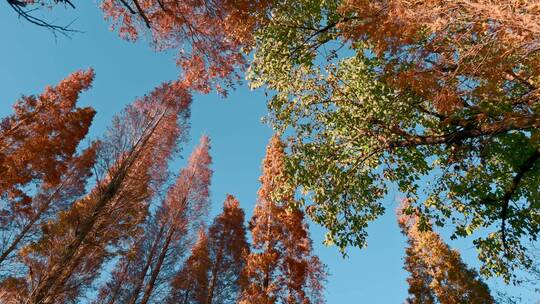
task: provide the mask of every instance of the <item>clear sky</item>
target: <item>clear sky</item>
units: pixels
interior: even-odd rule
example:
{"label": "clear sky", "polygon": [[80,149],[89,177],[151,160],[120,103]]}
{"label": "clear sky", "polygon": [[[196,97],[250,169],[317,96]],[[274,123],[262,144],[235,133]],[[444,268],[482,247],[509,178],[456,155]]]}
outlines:
{"label": "clear sky", "polygon": [[[178,71],[174,64],[172,52],[156,53],[144,41],[135,44],[121,40],[109,27],[94,1],[80,1],[76,11],[68,11],[72,17],[65,16],[61,11],[57,14],[59,22],[67,22],[76,17],[74,27],[84,32],[73,35],[71,39],[60,37],[56,40],[50,33],[18,19],[5,2],[0,0],[0,117],[9,114],[11,105],[22,94],[40,93],[46,85],[55,84],[70,73],[79,69],[94,68],[96,75],[93,87],[80,98],[80,106],[90,106],[97,110],[97,115],[91,130],[90,139],[101,135],[113,115],[137,96],[142,96],[163,81],[176,79]],[[212,191],[212,215],[219,212],[226,193],[234,194],[239,200],[249,219],[255,203],[262,160],[272,130],[260,121],[266,112],[265,98],[261,91],[250,91],[245,85],[240,87],[225,100],[215,95],[195,96],[192,109],[191,128],[191,140],[182,151],[182,156],[187,156],[202,134],[209,135],[212,141],[213,170]],[[349,258],[343,259],[336,248],[321,245],[324,233],[321,228],[311,223],[311,232],[316,252],[328,267],[330,272],[326,293],[328,303],[402,303],[407,296],[406,273],[402,268],[405,240],[400,234],[393,214],[399,195],[392,192],[385,202],[389,212],[370,226],[369,248],[360,250],[353,248],[349,249]],[[467,262],[476,265],[475,252],[470,241],[455,243],[461,250]],[[174,165],[179,166],[185,162],[180,158]],[[492,287],[501,286],[495,282],[489,282]]]}

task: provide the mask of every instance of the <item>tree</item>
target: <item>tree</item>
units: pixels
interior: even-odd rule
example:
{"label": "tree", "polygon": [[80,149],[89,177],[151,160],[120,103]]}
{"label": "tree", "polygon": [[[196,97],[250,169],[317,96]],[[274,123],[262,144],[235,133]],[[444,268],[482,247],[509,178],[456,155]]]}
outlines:
{"label": "tree", "polygon": [[[449,248],[435,231],[418,228],[423,224],[417,214],[407,214],[412,211],[404,205],[398,216],[398,221],[403,234],[408,238],[408,245],[406,249],[405,268],[410,274],[408,280],[410,297],[406,301],[411,304],[420,303],[437,303],[446,304],[473,303],[484,304],[495,303],[486,284],[479,279],[477,272],[467,267],[463,262],[458,251]],[[427,229],[432,229],[429,223]]]}
{"label": "tree", "polygon": [[[300,186],[309,216],[329,229],[327,243],[336,244],[343,250],[349,245],[365,246],[366,226],[385,211],[382,202],[390,185],[396,185],[401,193],[416,203],[417,207],[437,225],[451,224],[456,228],[452,237],[465,237],[482,230],[474,242],[483,263],[481,274],[500,275],[510,281],[513,268],[532,265],[526,244],[536,239],[540,231],[538,186],[540,181],[538,130],[540,119],[537,106],[538,48],[538,5],[533,1],[507,1],[495,3],[481,0],[416,2],[404,1],[307,1],[278,1],[270,11],[258,14],[264,21],[255,32],[254,58],[250,65],[248,77],[253,87],[263,86],[274,93],[269,103],[270,121],[278,131],[293,131],[286,169],[291,184]],[[427,199],[417,200],[422,192],[427,192]],[[426,185],[425,180],[437,181]]]}
{"label": "tree", "polygon": [[224,203],[222,213],[217,216],[208,230],[208,234],[201,232],[197,243],[183,268],[177,273],[172,282],[172,290],[169,299],[169,303],[219,304],[236,303],[239,296],[240,291],[244,289],[246,284],[243,272],[246,262],[246,256],[249,251],[244,223],[244,213],[236,199],[232,195],[228,195]]}
{"label": "tree", "polygon": [[236,303],[239,296],[240,291],[244,289],[246,284],[244,275],[242,272],[246,263],[246,257],[249,252],[249,245],[246,239],[246,229],[244,223],[245,213],[240,207],[238,200],[231,195],[228,195],[224,203],[222,213],[215,218],[213,224],[209,227],[208,239],[209,255],[211,263],[209,278],[208,295],[206,304],[219,304]]}
{"label": "tree", "polygon": [[87,134],[95,113],[91,107],[78,108],[77,103],[80,93],[88,89],[91,85],[94,75],[93,70],[74,72],[55,87],[47,87],[44,93],[37,96],[23,96],[14,106],[14,114],[2,119],[0,123],[0,221],[1,225],[0,270],[1,276],[15,266],[6,267],[6,262],[13,262],[14,255],[22,246],[27,244],[39,234],[39,226],[62,210],[66,209],[71,203],[82,195],[95,157],[96,145],[92,145],[81,153],[77,153],[77,147]]}
{"label": "tree", "polygon": [[171,284],[171,292],[167,300],[167,303],[173,303],[184,304],[197,303],[199,304],[206,303],[208,296],[209,277],[208,276],[211,266],[211,262],[209,257],[208,242],[207,234],[202,228],[199,232],[199,236],[195,245],[192,249],[191,254],[182,267],[175,276]]}
{"label": "tree", "polygon": [[127,242],[139,233],[141,224],[147,216],[148,201],[163,182],[166,176],[166,169],[168,161],[175,150],[178,142],[184,132],[190,99],[188,94],[165,84],[156,89],[149,95],[126,107],[121,116],[116,116],[108,133],[100,143],[94,168],[96,180],[95,185],[86,196],[76,202],[67,210],[60,213],[57,218],[43,225],[41,239],[21,249],[20,256],[28,270],[25,274],[8,278],[2,282],[2,288],[9,291],[10,286],[18,286],[15,293],[6,293],[3,301],[14,301],[13,297],[24,299],[24,303],[52,303],[76,301],[99,273],[101,265]]}
{"label": "tree", "polygon": [[258,201],[250,225],[252,236],[252,251],[248,256],[245,271],[248,282],[246,289],[241,294],[240,303],[323,303],[322,290],[326,274],[324,266],[312,252],[312,245],[302,211],[298,209],[292,209],[293,205],[291,191],[276,192],[275,189],[285,189],[283,169],[284,146],[277,136],[273,136],[266,152],[266,156],[263,162],[263,174],[260,179],[262,184],[258,194]]}
{"label": "tree", "polygon": [[[145,232],[126,253],[118,264],[114,272],[113,280],[102,287],[99,303],[138,303],[145,304],[150,302],[155,290],[159,290],[161,286],[168,284],[184,254],[188,249],[194,235],[201,225],[208,210],[210,180],[212,172],[209,167],[211,163],[209,139],[203,136],[199,145],[193,152],[186,167],[181,170],[174,184],[170,187],[164,200],[154,216],[150,217],[145,224],[144,228]],[[162,303],[158,298],[154,303]]]}
{"label": "tree", "polygon": [[146,33],[150,34],[157,49],[178,49],[177,65],[182,69],[182,74],[179,78],[181,82],[193,89],[207,93],[214,88],[226,95],[226,88],[234,85],[240,78],[239,72],[246,68],[248,49],[253,42],[252,30],[255,26],[256,19],[251,16],[254,11],[261,11],[269,5],[270,1],[236,0],[216,1],[201,0],[187,1],[159,0],[103,0],[100,5],[105,15],[119,30],[120,37],[130,40],[135,40]]}

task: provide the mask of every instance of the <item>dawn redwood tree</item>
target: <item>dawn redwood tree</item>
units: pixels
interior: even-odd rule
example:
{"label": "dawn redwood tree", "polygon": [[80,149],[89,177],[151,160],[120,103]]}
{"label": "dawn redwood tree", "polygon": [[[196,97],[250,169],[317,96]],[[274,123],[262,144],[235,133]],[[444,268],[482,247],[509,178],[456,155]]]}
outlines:
{"label": "dawn redwood tree", "polygon": [[209,189],[212,172],[210,168],[211,160],[209,153],[210,145],[208,137],[203,136],[199,145],[193,152],[186,167],[181,170],[174,184],[168,189],[167,194],[155,214],[148,219],[143,227],[144,233],[124,255],[114,270],[113,279],[102,287],[100,293],[99,303],[127,303],[131,304],[140,303],[162,303],[162,299],[153,296],[155,291],[169,284],[174,272],[178,269],[184,255],[188,250],[208,211],[209,199]]}
{"label": "dawn redwood tree", "polygon": [[222,213],[215,218],[207,233],[201,233],[197,244],[193,249],[191,255],[183,267],[174,277],[168,303],[199,304],[221,304],[236,303],[240,292],[245,288],[246,282],[243,272],[246,262],[246,257],[249,252],[249,247],[246,237],[246,229],[244,223],[244,211],[240,208],[238,200],[229,194],[224,203]]}
{"label": "dawn redwood tree", "polygon": [[147,33],[151,35],[153,43],[158,50],[169,49],[176,49],[178,53],[177,65],[182,69],[181,81],[189,87],[206,93],[213,89],[225,93],[226,87],[230,86],[240,79],[239,70],[246,68],[246,56],[243,50],[249,43],[252,37],[251,28],[255,19],[250,17],[252,10],[260,10],[268,5],[266,1],[241,0],[210,1],[206,0],[176,1],[172,0],[102,0],[101,6],[106,18],[112,22],[113,26],[119,29],[120,36],[129,40],[136,40]]}
{"label": "dawn redwood tree", "polygon": [[201,229],[196,243],[191,250],[191,254],[182,267],[177,273],[171,282],[171,291],[165,303],[174,304],[200,304],[205,303],[208,299],[209,276],[208,275],[211,267],[211,263],[209,255],[208,242],[208,237],[204,229]]}
{"label": "dawn redwood tree", "polygon": [[147,215],[148,202],[166,178],[166,170],[168,162],[176,148],[179,140],[185,132],[191,99],[189,94],[165,84],[156,89],[150,94],[126,107],[121,115],[116,116],[107,134],[100,142],[93,171],[96,178],[95,184],[88,194],[76,202],[67,210],[60,212],[57,218],[42,225],[42,235],[39,240],[24,247],[20,253],[20,257],[28,270],[6,279],[1,283],[3,302],[20,301],[27,303],[63,303],[77,300],[99,274],[102,264],[127,242],[138,234],[142,223]]}
{"label": "dawn redwood tree", "polygon": [[326,274],[325,267],[317,257],[312,252],[312,242],[309,236],[307,224],[302,211],[298,209],[293,209],[293,192],[287,190],[284,172],[284,145],[277,136],[273,136],[267,148],[265,158],[263,162],[263,174],[260,179],[261,187],[258,193],[258,200],[250,224],[252,239],[252,250],[247,259],[247,263],[244,269],[248,282],[240,297],[240,304],[303,303],[324,303],[322,292]]}
{"label": "dawn redwood tree", "polygon": [[401,209],[398,213],[398,222],[403,234],[408,238],[408,245],[406,249],[405,268],[410,274],[407,280],[409,287],[409,297],[406,303],[415,304],[458,304],[462,303],[481,304],[495,303],[486,284],[482,282],[475,270],[469,268],[461,259],[459,252],[450,248],[436,232],[429,230],[433,227],[429,223],[426,228],[420,229],[420,225],[425,225],[407,204],[403,204]]}
{"label": "dawn redwood tree", "polygon": [[249,253],[249,245],[246,239],[246,230],[244,222],[245,216],[244,212],[241,208],[237,199],[233,195],[228,195],[224,203],[222,213],[215,218],[213,224],[209,227],[208,234],[208,247],[210,262],[208,292],[206,304],[232,304],[236,303],[240,292],[246,287],[246,280],[243,273],[243,270],[246,264],[246,258]]}
{"label": "dawn redwood tree", "polygon": [[86,182],[95,156],[96,144],[79,153],[76,149],[87,134],[95,113],[91,107],[82,108],[76,107],[80,93],[90,88],[94,75],[92,70],[75,72],[53,87],[47,87],[41,95],[23,96],[13,107],[14,113],[0,120],[0,277],[15,266],[13,264],[5,265],[7,261],[13,262],[13,258],[20,248],[35,238],[39,231],[39,226],[60,211],[65,209],[83,194]]}

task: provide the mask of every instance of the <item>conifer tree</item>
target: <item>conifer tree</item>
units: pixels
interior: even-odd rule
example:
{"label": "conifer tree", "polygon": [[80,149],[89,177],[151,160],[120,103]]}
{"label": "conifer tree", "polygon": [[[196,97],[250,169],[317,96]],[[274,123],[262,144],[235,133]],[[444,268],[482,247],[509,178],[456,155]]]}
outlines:
{"label": "conifer tree", "polygon": [[199,145],[193,152],[186,167],[181,170],[176,181],[169,189],[165,198],[154,215],[147,220],[143,228],[144,232],[140,239],[136,241],[117,266],[114,272],[113,280],[102,287],[99,303],[147,303],[151,302],[162,303],[162,299],[157,297],[153,300],[154,291],[160,287],[168,284],[182,258],[187,251],[208,210],[210,180],[212,172],[209,167],[211,163],[209,139],[203,136]]}
{"label": "conifer tree", "polygon": [[[292,191],[287,191],[284,187],[284,145],[277,136],[273,136],[266,151],[266,156],[263,162],[263,174],[261,178],[261,187],[258,194],[258,201],[250,225],[252,237],[252,251],[248,257],[245,272],[249,283],[241,295],[240,303],[245,304],[294,303],[321,303],[325,301],[322,296],[323,284],[326,276],[325,267],[312,252],[312,242],[308,234],[308,228],[302,211],[290,208],[293,201]],[[285,190],[276,193],[275,189]]]}
{"label": "conifer tree", "polygon": [[0,123],[0,203],[0,277],[14,265],[5,265],[6,260],[13,262],[13,257],[21,247],[37,237],[39,225],[67,207],[83,194],[86,181],[95,157],[96,145],[92,145],[81,153],[77,153],[77,148],[86,135],[96,112],[90,107],[78,108],[77,103],[80,93],[88,89],[91,85],[94,75],[92,70],[75,72],[53,87],[47,87],[43,93],[37,96],[23,96],[14,106],[14,114],[2,119]]}
{"label": "conifer tree", "polygon": [[206,304],[221,304],[236,303],[240,291],[245,288],[246,281],[242,271],[245,266],[247,254],[249,253],[249,245],[246,239],[246,229],[244,223],[245,216],[244,211],[240,208],[238,200],[231,195],[228,195],[224,203],[222,213],[216,217],[212,225],[209,229],[208,237],[211,266],[209,276],[208,299]]}
{"label": "conifer tree", "polygon": [[195,245],[192,249],[191,254],[183,266],[173,279],[171,293],[167,299],[167,303],[172,304],[201,304],[206,303],[208,296],[208,291],[209,279],[208,274],[211,267],[211,262],[209,257],[208,242],[208,237],[205,231],[202,228],[199,232],[199,236]]}
{"label": "conifer tree", "polygon": [[23,248],[20,255],[28,271],[24,276],[10,277],[2,283],[4,302],[14,301],[11,297],[23,299],[25,303],[43,304],[72,302],[77,300],[98,275],[102,264],[114,254],[116,250],[139,233],[141,224],[147,216],[148,201],[165,178],[167,164],[184,131],[191,97],[184,91],[173,89],[170,85],[164,84],[156,89],[149,95],[126,107],[122,114],[115,117],[107,135],[102,140],[97,151],[97,159],[93,171],[96,177],[95,186],[86,196],[76,202],[67,210],[60,213],[58,218],[43,225],[41,239]]}
{"label": "conifer tree", "polygon": [[242,272],[246,262],[246,256],[250,250],[246,238],[246,229],[244,225],[244,211],[240,208],[239,203],[232,195],[228,195],[224,203],[222,213],[217,216],[210,227],[207,234],[200,234],[199,240],[183,268],[177,274],[172,282],[172,290],[169,299],[169,303],[218,304],[236,303],[240,292],[245,288],[246,281]]}
{"label": "conifer tree", "polygon": [[398,221],[403,233],[408,239],[408,245],[406,249],[405,268],[410,274],[407,280],[409,284],[409,297],[406,303],[415,304],[428,304],[432,303],[449,304],[458,304],[462,303],[479,304],[495,303],[486,284],[481,281],[476,271],[469,268],[461,259],[459,252],[450,248],[441,238],[438,234],[430,230],[430,225],[424,227],[427,231],[420,229],[420,218],[414,214],[408,215],[403,208],[398,215]]}

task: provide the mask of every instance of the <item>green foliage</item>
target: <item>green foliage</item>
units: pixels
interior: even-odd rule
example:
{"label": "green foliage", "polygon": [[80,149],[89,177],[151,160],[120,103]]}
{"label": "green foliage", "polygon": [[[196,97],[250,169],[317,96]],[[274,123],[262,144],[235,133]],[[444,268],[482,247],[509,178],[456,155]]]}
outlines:
{"label": "green foliage", "polygon": [[[443,118],[433,108],[433,102],[403,89],[394,88],[382,77],[386,58],[375,54],[368,42],[347,43],[340,39],[338,21],[355,16],[338,16],[339,1],[284,1],[272,11],[269,23],[258,31],[256,52],[248,76],[253,88],[264,87],[273,93],[269,103],[269,121],[281,134],[291,134],[287,170],[291,184],[300,188],[307,213],[314,221],[328,228],[326,243],[336,245],[344,252],[349,245],[362,247],[366,245],[366,226],[384,212],[383,201],[391,186],[395,186],[410,201],[417,205],[425,217],[438,225],[452,224],[454,238],[474,235],[480,258],[483,262],[482,275],[501,275],[507,280],[512,279],[512,269],[531,263],[524,242],[536,240],[540,227],[540,203],[538,191],[540,185],[539,164],[535,163],[539,149],[538,132],[527,128],[489,129],[480,127],[482,120],[505,117],[513,110],[511,98],[523,89],[518,86],[506,88],[497,101],[474,100],[475,108],[464,107]],[[459,123],[475,120],[475,125],[464,125]]]}

